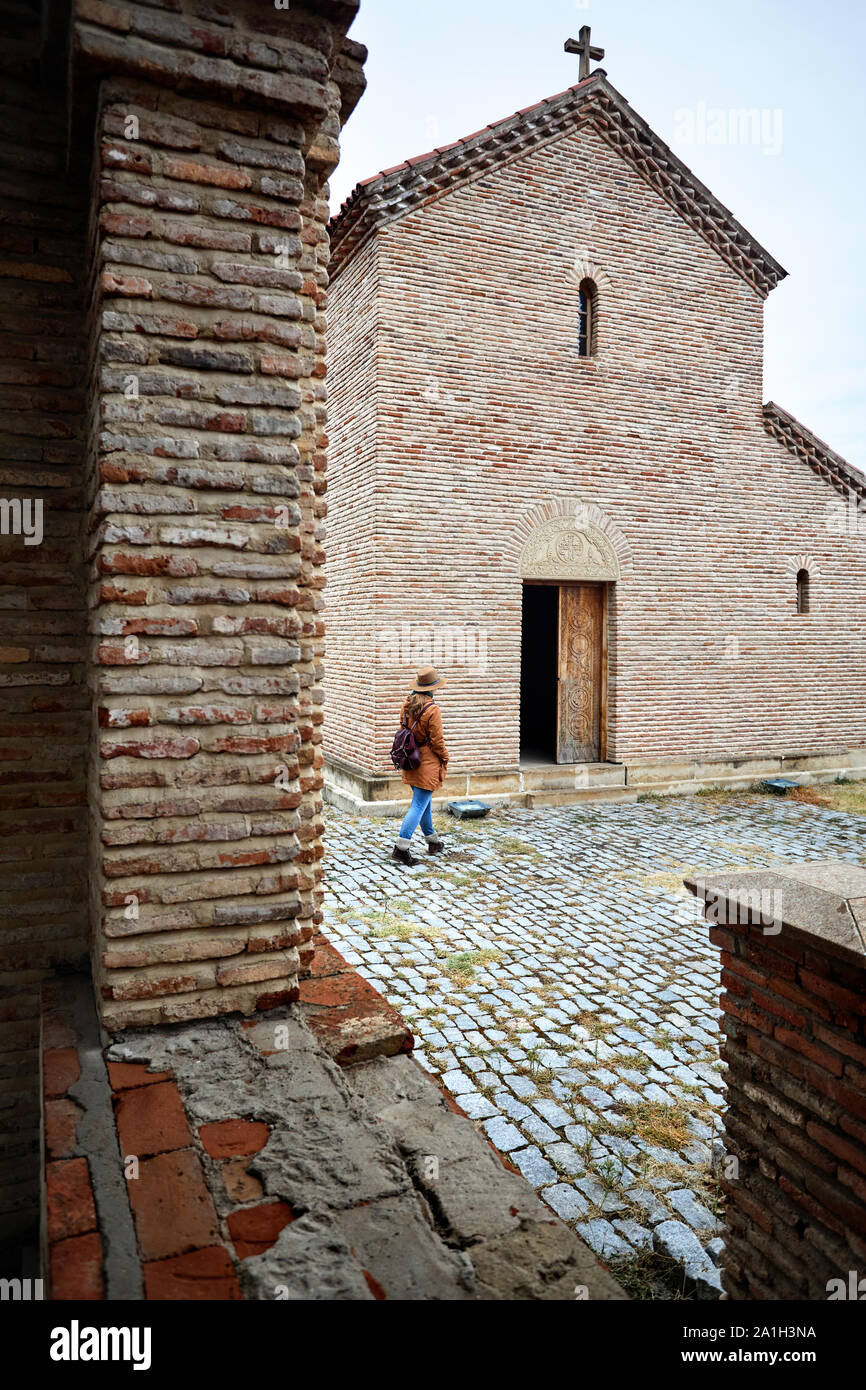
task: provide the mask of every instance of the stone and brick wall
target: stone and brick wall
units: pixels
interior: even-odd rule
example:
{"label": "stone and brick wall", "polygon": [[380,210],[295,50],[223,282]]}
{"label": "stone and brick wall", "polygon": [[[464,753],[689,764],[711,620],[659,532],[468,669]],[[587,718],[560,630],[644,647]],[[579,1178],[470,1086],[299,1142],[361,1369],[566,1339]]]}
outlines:
{"label": "stone and brick wall", "polygon": [[[424,169],[396,171],[406,202],[355,248],[336,223],[330,354],[331,503],[338,519],[329,537],[329,590],[348,594],[356,583],[358,557],[370,557],[371,578],[329,633],[326,732],[327,752],[368,772],[383,772],[413,658],[393,655],[393,637],[408,622],[415,631],[484,629],[488,661],[482,671],[442,659],[452,684],[441,700],[452,770],[512,768],[518,763],[521,593],[518,563],[523,518],[581,502],[599,508],[629,547],[631,568],[610,590],[607,758],[637,769],[659,763],[825,755],[863,767],[866,609],[866,527],[850,528],[844,498],[765,429],[762,402],[763,297],[589,124],[556,137],[505,161],[493,157],[462,181],[460,150],[445,151],[425,192]],[[577,357],[576,295],[583,273],[594,273],[599,287],[598,356]],[[811,569],[812,612],[797,615],[795,576],[802,563]],[[353,385],[362,349],[376,390],[361,403]],[[821,691],[821,721],[814,720],[814,691]],[[363,198],[378,207],[379,181]]]}
{"label": "stone and brick wall", "polygon": [[62,90],[46,91],[40,79],[41,36],[37,16],[19,8],[0,7],[0,561],[0,1242],[33,1223],[38,1205],[38,1004],[40,979],[58,964],[81,961],[87,953],[86,790],[87,709],[84,576],[81,556],[84,372],[83,328],[85,192],[65,181],[66,117]]}
{"label": "stone and brick wall", "polygon": [[[264,0],[144,0],[144,4],[73,0],[69,5],[0,5],[0,737],[0,1241],[32,1224],[37,1204],[38,992],[46,972],[83,961],[92,945],[96,982],[108,1027],[263,1007],[292,996],[319,917],[322,784],[322,646],[328,177],[336,162],[340,129],[363,89],[364,49],[346,38],[358,0],[315,0],[283,10]],[[15,511],[22,502],[42,504],[42,536],[30,546]]]}
{"label": "stone and brick wall", "polygon": [[729,1297],[740,1299],[817,1299],[858,1297],[857,1282],[866,1276],[866,868],[842,862],[786,866],[777,870],[723,871],[688,883],[704,900],[712,941],[720,948],[724,1042],[721,1054],[728,1068],[724,1142],[728,1153],[720,1168],[727,1209],[722,1281]]}

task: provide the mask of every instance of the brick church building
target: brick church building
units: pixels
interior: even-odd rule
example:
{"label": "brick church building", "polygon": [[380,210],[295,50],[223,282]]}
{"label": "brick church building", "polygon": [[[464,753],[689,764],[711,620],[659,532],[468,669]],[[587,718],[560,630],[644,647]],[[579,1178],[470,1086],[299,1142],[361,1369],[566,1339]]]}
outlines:
{"label": "brick church building", "polygon": [[566,92],[359,184],[331,226],[329,567],[325,745],[329,797],[343,806],[385,812],[404,800],[387,755],[413,669],[432,660],[450,680],[441,702],[451,761],[445,792],[521,799],[528,805],[594,795],[625,799],[643,790],[741,784],[779,771],[805,781],[866,774],[866,479],[782,408],[762,400],[763,300],[787,273],[654,133],[598,69]]}

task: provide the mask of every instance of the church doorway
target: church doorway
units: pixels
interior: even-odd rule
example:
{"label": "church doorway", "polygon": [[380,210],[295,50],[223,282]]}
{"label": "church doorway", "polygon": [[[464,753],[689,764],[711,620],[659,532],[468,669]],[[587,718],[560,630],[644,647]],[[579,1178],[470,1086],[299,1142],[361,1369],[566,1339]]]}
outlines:
{"label": "church doorway", "polygon": [[606,585],[544,581],[526,581],[523,588],[521,667],[520,751],[522,765],[604,761],[605,635]]}

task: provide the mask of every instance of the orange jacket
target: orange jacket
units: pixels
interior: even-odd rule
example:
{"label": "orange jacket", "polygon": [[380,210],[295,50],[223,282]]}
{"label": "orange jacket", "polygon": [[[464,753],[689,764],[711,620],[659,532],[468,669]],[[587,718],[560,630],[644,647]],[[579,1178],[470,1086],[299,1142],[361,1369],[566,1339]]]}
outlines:
{"label": "orange jacket", "polygon": [[[402,770],[402,781],[408,785],[426,790],[434,791],[444,782],[449,756],[444,740],[441,711],[432,698],[420,715],[414,729],[414,736],[422,760],[416,770]],[[401,712],[401,721],[407,718],[407,705],[405,702]]]}

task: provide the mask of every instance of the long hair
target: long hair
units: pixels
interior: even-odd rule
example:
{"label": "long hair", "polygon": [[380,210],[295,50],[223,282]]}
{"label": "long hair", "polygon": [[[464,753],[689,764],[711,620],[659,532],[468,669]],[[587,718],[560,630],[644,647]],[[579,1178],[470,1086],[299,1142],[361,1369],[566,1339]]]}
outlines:
{"label": "long hair", "polygon": [[430,697],[427,695],[412,691],[409,696],[405,706],[405,710],[406,716],[410,725],[415,722]]}

